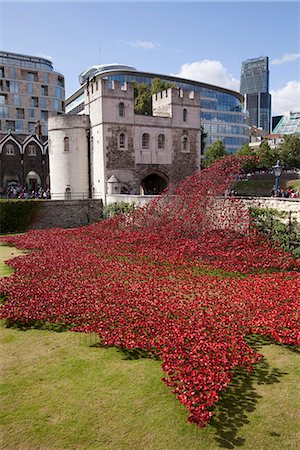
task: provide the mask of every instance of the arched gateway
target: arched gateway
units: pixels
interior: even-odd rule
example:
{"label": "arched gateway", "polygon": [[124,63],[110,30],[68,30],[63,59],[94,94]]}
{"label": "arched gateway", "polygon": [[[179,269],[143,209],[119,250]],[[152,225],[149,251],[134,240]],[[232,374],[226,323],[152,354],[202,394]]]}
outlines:
{"label": "arched gateway", "polygon": [[141,194],[146,195],[153,195],[160,194],[166,189],[168,184],[168,180],[163,175],[159,175],[156,173],[152,173],[148,175],[141,181]]}

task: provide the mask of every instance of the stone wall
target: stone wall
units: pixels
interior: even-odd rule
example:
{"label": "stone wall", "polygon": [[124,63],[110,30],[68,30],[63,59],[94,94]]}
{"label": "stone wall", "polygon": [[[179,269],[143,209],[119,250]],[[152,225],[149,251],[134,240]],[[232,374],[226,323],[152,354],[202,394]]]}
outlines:
{"label": "stone wall", "polygon": [[70,228],[88,225],[97,221],[102,217],[102,200],[95,200],[89,199],[87,200],[78,200],[60,201],[58,200],[40,201],[40,208],[36,219],[34,223],[30,228],[33,229],[40,229],[60,227],[65,228]]}
{"label": "stone wall", "polygon": [[250,198],[242,198],[243,202],[247,205],[255,207],[273,209],[280,211],[287,212],[291,212],[293,218],[300,224],[300,198],[295,199],[287,198],[260,197],[255,198],[254,197]]}

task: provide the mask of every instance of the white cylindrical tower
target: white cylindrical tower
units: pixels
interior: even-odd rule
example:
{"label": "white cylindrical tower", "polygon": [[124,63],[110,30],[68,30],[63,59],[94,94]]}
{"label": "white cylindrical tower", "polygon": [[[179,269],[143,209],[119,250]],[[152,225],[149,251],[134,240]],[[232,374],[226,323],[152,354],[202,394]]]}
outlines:
{"label": "white cylindrical tower", "polygon": [[51,198],[57,200],[81,199],[88,198],[89,194],[89,138],[88,134],[89,126],[89,116],[85,115],[59,115],[61,116],[50,117],[48,121],[49,161],[50,172]]}

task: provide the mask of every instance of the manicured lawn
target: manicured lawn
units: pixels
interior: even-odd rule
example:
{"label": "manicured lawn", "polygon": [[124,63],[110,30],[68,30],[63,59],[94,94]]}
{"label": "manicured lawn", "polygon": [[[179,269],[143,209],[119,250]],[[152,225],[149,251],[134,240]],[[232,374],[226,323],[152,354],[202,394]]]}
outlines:
{"label": "manicured lawn", "polygon": [[[271,195],[271,191],[274,186],[274,179],[261,176],[261,179],[251,179],[247,181],[240,181],[235,184],[235,189],[239,195],[263,196],[270,197]],[[280,185],[283,189],[287,189],[288,187],[292,187],[293,189],[300,190],[300,179],[280,179]]]}
{"label": "manicured lawn", "polygon": [[13,274],[13,269],[4,263],[4,261],[6,261],[20,255],[24,254],[26,252],[18,250],[14,247],[8,246],[1,243],[0,244],[0,277],[9,276],[12,272]]}
{"label": "manicured lawn", "polygon": [[[2,395],[1,406],[2,440],[1,449],[157,449],[208,449],[241,447],[247,449],[300,449],[299,422],[300,418],[299,377],[300,373],[299,354],[283,346],[271,345],[261,337],[253,338],[253,345],[265,355],[252,374],[241,372],[237,373],[214,410],[214,417],[204,430],[187,422],[188,412],[176,399],[169,388],[161,380],[163,374],[160,361],[143,357],[135,351],[122,351],[116,348],[100,348],[97,337],[69,332],[59,333],[50,331],[9,329],[2,326],[1,331],[1,371]],[[0,246],[0,260],[11,258],[14,248]],[[5,275],[0,264],[1,276]]]}

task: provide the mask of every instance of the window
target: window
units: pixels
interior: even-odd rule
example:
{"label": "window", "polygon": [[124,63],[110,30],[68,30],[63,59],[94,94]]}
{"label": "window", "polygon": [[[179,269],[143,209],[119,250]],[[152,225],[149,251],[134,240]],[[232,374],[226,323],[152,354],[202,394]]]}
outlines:
{"label": "window", "polygon": [[4,95],[0,95],[0,105],[5,105],[6,103],[6,96]]}
{"label": "window", "polygon": [[6,123],[6,130],[9,131],[15,131],[15,121],[8,120]]}
{"label": "window", "polygon": [[19,91],[19,82],[17,81],[10,81],[6,82],[8,83],[9,92],[14,93],[18,93]]}
{"label": "window", "polygon": [[69,139],[68,137],[64,137],[64,152],[69,152]]}
{"label": "window", "polygon": [[164,149],[165,145],[165,138],[164,134],[159,134],[158,139],[158,149]]}
{"label": "window", "polygon": [[40,106],[38,104],[38,97],[31,97],[31,105],[32,107],[36,107]]}
{"label": "window", "polygon": [[53,102],[53,106],[55,110],[58,110],[59,108],[59,103],[57,99],[54,99]]}
{"label": "window", "polygon": [[[13,102],[15,106],[20,106],[21,104],[21,96],[18,94],[14,94],[13,97]],[[0,102],[1,104],[1,100]]]}
{"label": "window", "polygon": [[0,67],[0,77],[3,78],[4,78],[4,67]]}
{"label": "window", "polygon": [[186,122],[187,120],[187,109],[183,109],[183,121]]}
{"label": "window", "polygon": [[14,67],[10,67],[9,70],[9,78],[12,79],[16,79],[16,69]]}
{"label": "window", "polygon": [[44,83],[47,84],[49,83],[49,76],[48,72],[44,72]]}
{"label": "window", "polygon": [[33,72],[28,72],[27,76],[27,80],[30,81],[37,81],[37,74],[35,72],[31,73]]}
{"label": "window", "polygon": [[123,102],[119,103],[119,115],[120,117],[124,117],[125,115],[125,107]]}
{"label": "window", "polygon": [[22,130],[23,132],[23,122],[19,120],[16,120],[15,123],[15,131],[21,132]]}
{"label": "window", "polygon": [[32,83],[28,83],[27,86],[27,92],[28,94],[32,94],[33,92],[33,84]]}
{"label": "window", "polygon": [[7,118],[9,117],[9,113],[8,108],[7,106],[0,106],[0,118]]}
{"label": "window", "polygon": [[40,97],[40,108],[46,108],[46,98],[44,97]]}
{"label": "window", "polygon": [[64,87],[64,82],[63,78],[58,77],[58,86],[63,87]]}
{"label": "window", "polygon": [[124,133],[121,133],[119,136],[119,148],[125,148],[126,138]]}
{"label": "window", "polygon": [[182,138],[181,143],[181,151],[187,153],[189,153],[189,143],[188,138],[185,134]]}
{"label": "window", "polygon": [[54,95],[58,98],[62,98],[63,97],[62,94],[62,88],[60,87],[56,87],[56,95]]}
{"label": "window", "polygon": [[41,111],[41,120],[47,121],[48,119],[48,111]]}
{"label": "window", "polygon": [[28,156],[36,156],[36,154],[37,154],[35,145],[29,145],[28,148]]}
{"label": "window", "polygon": [[34,109],[28,109],[28,115],[29,119],[35,119],[35,113]]}
{"label": "window", "polygon": [[10,155],[11,156],[15,155],[15,149],[13,144],[6,144],[5,149],[6,147],[6,155]]}
{"label": "window", "polygon": [[28,130],[30,133],[34,133],[35,129],[35,122],[29,122],[28,125]]}
{"label": "window", "polygon": [[25,118],[24,109],[22,108],[17,108],[16,111],[16,119],[23,119]]}
{"label": "window", "polygon": [[148,133],[144,133],[142,136],[142,148],[144,149],[148,149],[149,147],[149,135]]}
{"label": "window", "polygon": [[41,95],[46,96],[48,95],[48,86],[42,85],[41,86]]}

